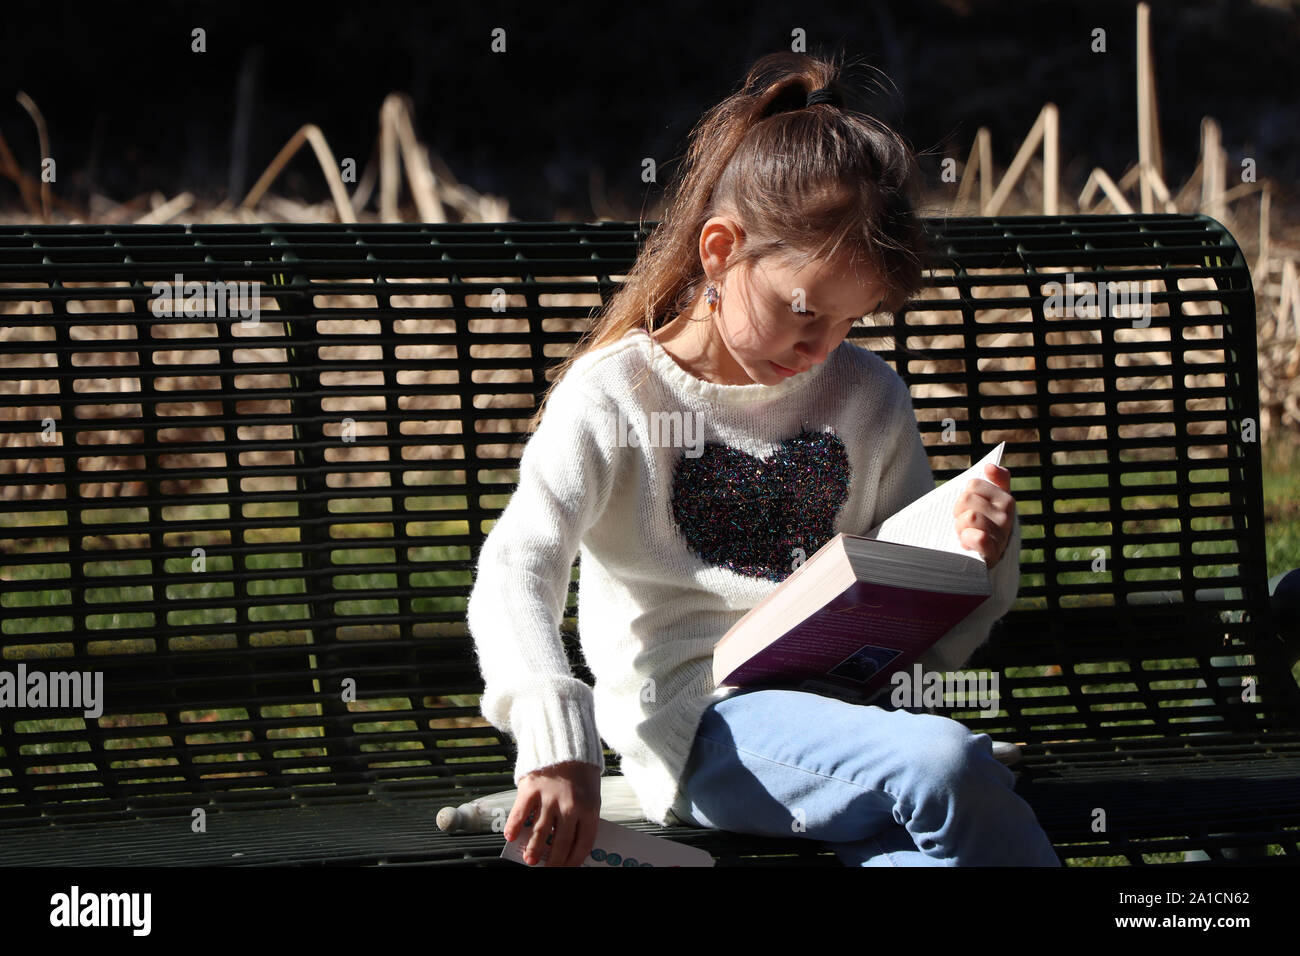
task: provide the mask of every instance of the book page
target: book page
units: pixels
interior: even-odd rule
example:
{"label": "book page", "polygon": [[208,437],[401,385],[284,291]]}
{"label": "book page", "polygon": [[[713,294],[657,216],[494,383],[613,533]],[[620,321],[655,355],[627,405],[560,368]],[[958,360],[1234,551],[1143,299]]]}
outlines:
{"label": "book page", "polygon": [[[598,817],[595,844],[580,866],[586,867],[604,866],[625,867],[713,867],[716,861],[708,851],[631,828]],[[550,844],[554,834],[548,838],[539,861],[531,865],[524,862],[523,850],[533,835],[530,827],[523,827],[515,840],[506,843],[499,857],[534,867],[545,866],[550,854]]]}
{"label": "book page", "polygon": [[971,556],[983,561],[980,552],[963,547],[954,526],[956,520],[953,513],[957,499],[972,479],[986,479],[984,472],[984,463],[1001,464],[1005,441],[995,446],[982,460],[910,504],[866,533],[863,537]]}

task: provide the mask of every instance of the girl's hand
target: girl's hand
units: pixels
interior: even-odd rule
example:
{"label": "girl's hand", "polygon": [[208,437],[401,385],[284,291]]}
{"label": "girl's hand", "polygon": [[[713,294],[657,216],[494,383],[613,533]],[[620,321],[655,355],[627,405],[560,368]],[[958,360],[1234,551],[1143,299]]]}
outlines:
{"label": "girl's hand", "polygon": [[954,508],[956,530],[963,547],[977,551],[982,555],[989,569],[993,568],[1000,559],[1011,536],[1015,515],[1015,501],[1009,492],[1009,470],[990,463],[984,467],[989,480],[973,479],[958,498]]}
{"label": "girl's hand", "polygon": [[586,762],[568,761],[535,770],[520,779],[516,800],[504,826],[504,837],[511,842],[526,828],[525,824],[531,817],[531,837],[524,849],[524,859],[530,866],[541,859],[549,841],[550,852],[546,866],[581,866],[594,846],[601,802],[600,766]]}

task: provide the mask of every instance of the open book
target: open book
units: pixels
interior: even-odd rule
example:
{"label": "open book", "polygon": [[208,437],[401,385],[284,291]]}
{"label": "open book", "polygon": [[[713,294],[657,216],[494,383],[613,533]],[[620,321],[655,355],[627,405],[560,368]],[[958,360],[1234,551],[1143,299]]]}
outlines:
{"label": "open book", "polygon": [[800,688],[851,700],[872,698],[896,671],[907,667],[992,594],[988,568],[979,552],[963,547],[955,530],[955,503],[972,479],[984,478],[984,463],[1000,464],[1005,441],[974,466],[916,500],[863,535],[837,533],[744,616],[714,645],[713,678],[716,686],[766,686]]}

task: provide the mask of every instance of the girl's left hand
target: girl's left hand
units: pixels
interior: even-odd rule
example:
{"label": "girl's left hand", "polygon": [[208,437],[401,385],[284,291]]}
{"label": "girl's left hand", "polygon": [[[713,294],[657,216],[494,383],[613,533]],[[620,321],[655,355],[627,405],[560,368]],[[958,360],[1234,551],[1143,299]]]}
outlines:
{"label": "girl's left hand", "polygon": [[989,480],[973,479],[958,497],[954,509],[956,532],[963,547],[980,552],[988,568],[992,569],[1001,558],[1012,533],[1015,515],[1015,501],[1009,492],[1009,470],[990,463],[984,467]]}

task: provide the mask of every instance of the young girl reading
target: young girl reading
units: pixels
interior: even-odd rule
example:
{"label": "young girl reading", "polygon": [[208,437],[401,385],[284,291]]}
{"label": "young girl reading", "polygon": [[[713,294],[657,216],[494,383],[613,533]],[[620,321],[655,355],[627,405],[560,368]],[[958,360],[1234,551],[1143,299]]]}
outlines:
{"label": "young girl reading", "polygon": [[[613,748],[648,820],[826,842],[847,865],[1061,865],[1028,804],[1013,791],[1014,776],[992,753],[991,740],[950,718],[775,687],[716,688],[711,671],[713,645],[835,532],[862,533],[935,487],[907,386],[883,359],[845,339],[855,320],[898,308],[922,286],[924,238],[914,207],[919,178],[914,156],[898,135],[862,111],[847,109],[838,65],[802,54],[778,52],[755,62],[741,89],[708,112],[693,133],[682,175],[669,189],[669,209],[597,323],[562,366],[521,456],[518,486],[481,549],[467,615],[485,685],[480,707],[489,723],[517,738],[517,797],[504,829],[509,841],[534,824],[524,858],[535,863],[549,843],[548,865],[580,865],[593,845],[604,762],[602,738]],[[989,466],[987,478],[969,483],[953,513],[957,534],[989,564],[993,594],[921,658],[925,669],[954,670],[965,662],[1015,600],[1020,532],[1006,469]],[[574,556],[581,561],[577,626],[594,687],[573,677],[559,635]]]}

